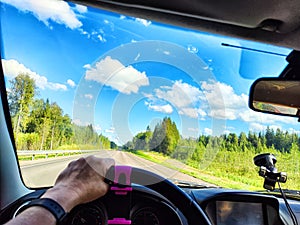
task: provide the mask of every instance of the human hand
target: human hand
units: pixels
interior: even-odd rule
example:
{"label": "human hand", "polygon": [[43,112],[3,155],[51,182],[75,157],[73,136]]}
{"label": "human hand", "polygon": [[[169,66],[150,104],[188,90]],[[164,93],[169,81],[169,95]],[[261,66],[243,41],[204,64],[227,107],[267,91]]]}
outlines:
{"label": "human hand", "polygon": [[41,198],[51,198],[56,201],[68,212],[74,207],[79,204],[86,203],[94,200],[104,195],[108,190],[108,185],[104,181],[105,175],[109,168],[115,164],[114,159],[104,158],[98,158],[94,156],[87,156],[89,157],[79,159],[70,163],[67,168],[62,171],[59,175],[55,183],[54,187],[48,190]]}

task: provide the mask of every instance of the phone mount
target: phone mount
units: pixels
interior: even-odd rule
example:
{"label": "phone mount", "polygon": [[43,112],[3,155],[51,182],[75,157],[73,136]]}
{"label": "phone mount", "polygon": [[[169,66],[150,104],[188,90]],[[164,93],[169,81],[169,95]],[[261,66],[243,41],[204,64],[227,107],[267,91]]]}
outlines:
{"label": "phone mount", "polygon": [[275,166],[276,162],[277,162],[276,158],[273,154],[267,153],[265,153],[255,156],[253,160],[255,165],[260,167],[259,174],[259,176],[264,177],[264,183],[263,187],[268,190],[274,190],[275,188],[276,182],[286,183],[287,179],[287,174],[284,172],[278,172],[276,167]]}

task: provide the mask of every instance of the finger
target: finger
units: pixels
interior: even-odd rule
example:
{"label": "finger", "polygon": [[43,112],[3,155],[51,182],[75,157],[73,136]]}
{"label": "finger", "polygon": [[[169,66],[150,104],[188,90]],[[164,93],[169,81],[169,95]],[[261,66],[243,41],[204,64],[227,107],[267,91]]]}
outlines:
{"label": "finger", "polygon": [[94,156],[90,156],[86,158],[86,162],[102,177],[106,177],[105,176],[107,172],[110,167],[115,165],[115,161],[113,159],[109,158],[98,158]]}

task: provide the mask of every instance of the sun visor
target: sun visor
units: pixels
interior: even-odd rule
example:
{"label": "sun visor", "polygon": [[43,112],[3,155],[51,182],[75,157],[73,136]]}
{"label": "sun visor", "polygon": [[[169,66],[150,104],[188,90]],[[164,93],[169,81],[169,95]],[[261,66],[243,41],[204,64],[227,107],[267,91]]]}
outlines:
{"label": "sun visor", "polygon": [[286,58],[285,54],[277,54],[273,53],[261,52],[249,50],[242,50],[241,52],[239,72],[240,76],[246,79],[255,79],[259,77],[275,77],[279,76],[278,71],[280,71],[280,68],[284,68],[288,64],[287,63],[285,59]]}

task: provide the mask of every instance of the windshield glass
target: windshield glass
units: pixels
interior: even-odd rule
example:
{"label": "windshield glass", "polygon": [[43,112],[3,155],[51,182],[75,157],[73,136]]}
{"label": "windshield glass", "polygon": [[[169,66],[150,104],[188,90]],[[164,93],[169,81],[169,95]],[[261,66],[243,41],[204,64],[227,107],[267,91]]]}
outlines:
{"label": "windshield glass", "polygon": [[30,4],[13,1],[4,1],[1,5],[1,30],[2,42],[1,55],[13,128],[22,175],[27,186],[34,187],[52,185],[57,175],[69,161],[87,154],[94,154],[101,157],[114,157],[118,163],[151,169],[170,179],[241,189],[262,189],[263,179],[258,178],[257,169],[253,162],[253,157],[260,153],[270,152],[276,155],[278,163],[278,170],[288,172],[288,181],[283,188],[300,189],[299,174],[299,127],[297,119],[264,114],[252,111],[248,107],[248,97],[250,85],[256,78],[266,76],[278,76],[286,64],[285,58],[291,50],[162,24],[156,22],[113,13],[89,7],[61,1],[53,2],[49,5],[34,1]]}

